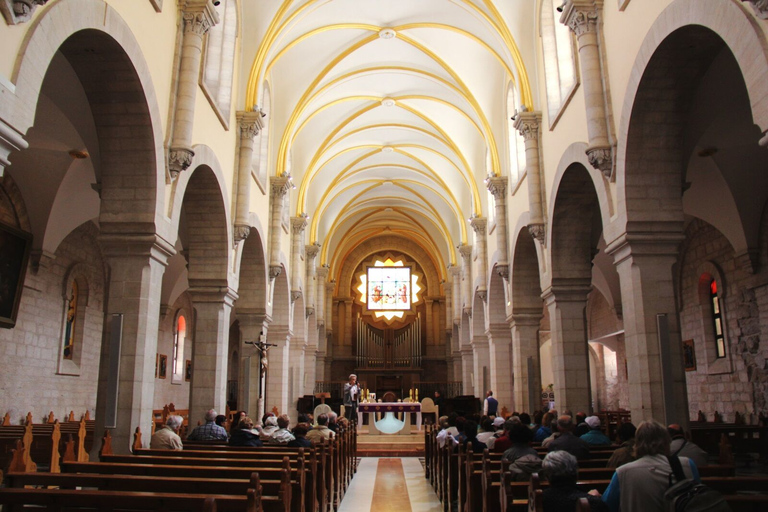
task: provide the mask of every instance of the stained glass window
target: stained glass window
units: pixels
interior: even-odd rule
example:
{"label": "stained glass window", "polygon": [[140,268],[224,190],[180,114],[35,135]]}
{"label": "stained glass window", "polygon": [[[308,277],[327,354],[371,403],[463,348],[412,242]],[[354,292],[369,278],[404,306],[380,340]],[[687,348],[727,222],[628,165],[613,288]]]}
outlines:
{"label": "stained glass window", "polygon": [[716,350],[716,358],[725,358],[725,343],[722,320],[721,308],[717,291],[717,284],[715,279],[712,279],[710,283],[710,303],[714,327]]}

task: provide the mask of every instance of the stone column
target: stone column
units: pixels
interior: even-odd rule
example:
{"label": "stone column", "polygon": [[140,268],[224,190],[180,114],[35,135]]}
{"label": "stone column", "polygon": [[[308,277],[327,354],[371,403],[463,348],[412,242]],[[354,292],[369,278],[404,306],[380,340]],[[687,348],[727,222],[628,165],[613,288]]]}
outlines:
{"label": "stone column", "polygon": [[[155,235],[113,235],[102,232],[100,243],[109,266],[110,272],[106,317],[108,324],[112,321],[113,315],[122,314],[122,333],[120,349],[118,393],[117,397],[109,397],[106,384],[110,369],[110,345],[106,342],[102,345],[96,413],[96,438],[100,438],[104,431],[107,401],[117,400],[116,428],[112,430],[113,448],[116,453],[129,454],[135,429],[139,426],[144,434],[143,443],[148,446],[150,429],[153,421],[155,371],[162,277],[169,257],[176,253],[172,245]],[[110,326],[106,326],[105,332],[110,333]]]}
{"label": "stone column", "polygon": [[454,325],[459,325],[461,321],[462,307],[462,295],[461,288],[462,280],[461,276],[462,270],[460,266],[451,266],[449,270],[452,280],[452,319]]}
{"label": "stone column", "polygon": [[1,119],[0,120],[0,179],[1,181],[4,174],[4,169],[10,165],[10,161],[8,159],[11,153],[27,148],[28,144],[20,133]]}
{"label": "stone column", "polygon": [[485,393],[483,377],[484,369],[487,369],[490,377],[490,355],[488,337],[483,333],[479,333],[473,337],[471,344],[473,360],[473,369],[474,379],[473,383],[475,395],[484,398]]}
{"label": "stone column", "polygon": [[534,239],[545,245],[546,235],[546,227],[542,194],[539,140],[541,121],[542,117],[540,112],[519,112],[516,116],[514,127],[518,130],[524,140],[526,159],[526,177],[528,185],[528,191],[530,219],[528,226],[529,232]]}
{"label": "stone column", "polygon": [[188,0],[182,3],[182,14],[183,34],[177,92],[173,125],[173,134],[169,151],[169,169],[172,179],[176,178],[180,172],[188,168],[194,155],[191,148],[195,109],[196,95],[198,89],[202,56],[203,38],[210,28],[219,22],[219,17],[211,0]]}
{"label": "stone column", "polygon": [[574,413],[581,411],[588,413],[591,409],[590,378],[585,311],[588,294],[590,290],[590,279],[569,279],[551,286],[541,294],[549,311],[551,327],[552,349],[552,362],[556,405],[558,410],[570,409]]}
{"label": "stone column", "polygon": [[489,177],[487,184],[488,189],[494,197],[495,207],[495,218],[496,226],[495,231],[497,239],[497,247],[500,253],[500,259],[497,263],[496,268],[497,273],[507,282],[509,275],[508,255],[507,218],[506,195],[508,177]]}
{"label": "stone column", "polygon": [[316,275],[317,277],[316,257],[320,249],[320,243],[314,243],[305,247],[306,263],[306,281],[305,292],[306,292],[305,303],[306,310],[305,312],[307,318],[315,314],[316,292],[318,284]]}
{"label": "stone column", "polygon": [[[682,358],[682,343],[675,302],[672,267],[678,257],[678,247],[683,238],[681,232],[669,232],[663,239],[658,232],[651,235],[626,234],[607,246],[606,252],[612,255],[620,278],[630,404],[633,423],[652,418],[665,424],[678,423],[685,427],[689,420],[686,381]],[[658,315],[663,315],[668,328],[659,332]]]}
{"label": "stone column", "polygon": [[461,274],[462,276],[462,290],[460,303],[463,304],[463,308],[464,312],[471,317],[473,289],[471,266],[472,246],[465,244],[460,244],[459,250],[462,260]]}
{"label": "stone column", "polygon": [[304,340],[292,336],[290,346],[288,368],[289,378],[293,377],[289,383],[287,401],[287,411],[280,410],[290,415],[292,423],[295,423],[297,419],[297,399],[304,394],[304,384],[306,365],[306,351],[307,347]]}
{"label": "stone column", "polygon": [[234,238],[236,243],[246,239],[250,232],[250,223],[249,219],[250,207],[251,174],[254,144],[254,137],[258,135],[263,126],[261,112],[241,112],[237,112],[237,119],[240,132],[237,182],[236,211],[234,226]]}
{"label": "stone column", "polygon": [[259,408],[258,404],[260,380],[260,357],[259,350],[252,344],[260,340],[260,336],[267,333],[271,318],[263,311],[249,311],[238,308],[237,315],[241,332],[240,357],[240,380],[238,384],[238,408],[255,415]]}
{"label": "stone column", "polygon": [[490,386],[494,393],[494,397],[499,401],[499,412],[502,406],[506,406],[512,411],[518,405],[513,400],[513,388],[512,383],[513,373],[510,371],[512,367],[512,347],[510,330],[508,324],[492,324],[489,329],[485,332],[489,345],[490,381]]}
{"label": "stone column", "polygon": [[601,13],[602,3],[594,0],[568,0],[563,10],[560,21],[568,26],[577,37],[582,84],[583,84],[588,126],[589,146],[586,152],[589,161],[595,169],[601,170],[606,177],[611,178],[613,171],[613,150],[610,142],[606,103],[606,95],[601,68],[600,46],[598,34],[598,19]]}
{"label": "stone column", "polygon": [[463,393],[465,395],[476,394],[475,387],[475,383],[473,377],[474,369],[474,355],[471,343],[462,346],[460,350],[461,360],[461,370]]}
{"label": "stone column", "polygon": [[475,233],[475,243],[477,259],[478,294],[479,294],[484,303],[487,299],[487,270],[488,266],[487,255],[487,242],[486,238],[487,234],[487,218],[473,217],[471,221],[471,226]]}
{"label": "stone column", "polygon": [[[514,378],[514,404],[518,410],[530,412],[540,408],[540,396],[542,389],[540,363],[540,352],[538,334],[542,314],[512,314],[510,326],[512,330],[512,366]],[[532,373],[529,373],[529,360],[531,361]]]}
{"label": "stone column", "polygon": [[271,412],[273,407],[277,407],[280,414],[286,413],[290,414],[289,405],[289,379],[290,349],[292,333],[286,326],[272,326],[267,337],[267,342],[276,346],[270,347],[268,353],[268,362],[265,403],[265,412]]}
{"label": "stone column", "polygon": [[304,273],[306,266],[302,269],[301,258],[301,249],[304,231],[307,225],[308,216],[305,213],[297,217],[291,217],[291,302],[294,303],[302,296],[302,290]]}
{"label": "stone column", "polygon": [[282,215],[285,204],[286,196],[291,186],[291,179],[290,175],[286,174],[283,176],[271,178],[271,195],[270,199],[272,208],[271,210],[270,233],[270,250],[269,275],[271,280],[274,280],[282,271],[280,260],[282,225]]}
{"label": "stone column", "polygon": [[195,328],[192,357],[193,373],[190,388],[190,419],[194,421],[205,416],[205,412],[211,408],[221,411],[226,409],[226,392],[229,333],[231,309],[238,296],[234,291],[228,288],[210,287],[199,287],[190,282],[190,293],[195,311]]}

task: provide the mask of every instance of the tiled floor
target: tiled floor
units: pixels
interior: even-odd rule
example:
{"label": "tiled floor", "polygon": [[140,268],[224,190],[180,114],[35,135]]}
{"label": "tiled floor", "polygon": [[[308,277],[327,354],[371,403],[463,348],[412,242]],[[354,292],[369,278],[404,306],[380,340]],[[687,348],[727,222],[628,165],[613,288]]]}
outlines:
{"label": "tiled floor", "polygon": [[338,512],[440,512],[440,504],[435,493],[424,476],[424,470],[418,458],[382,458],[366,457],[361,459],[358,470],[349,487]]}

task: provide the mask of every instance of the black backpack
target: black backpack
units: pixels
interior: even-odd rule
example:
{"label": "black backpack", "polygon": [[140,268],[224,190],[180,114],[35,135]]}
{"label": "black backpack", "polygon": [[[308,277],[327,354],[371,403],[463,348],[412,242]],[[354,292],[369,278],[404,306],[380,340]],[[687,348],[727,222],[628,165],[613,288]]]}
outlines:
{"label": "black backpack", "polygon": [[[708,487],[700,482],[685,477],[680,460],[676,455],[667,457],[673,472],[669,477],[669,487],[664,496],[664,501],[666,508],[669,512],[731,512],[731,509],[723,497],[719,492]],[[673,484],[673,475],[675,480]]]}

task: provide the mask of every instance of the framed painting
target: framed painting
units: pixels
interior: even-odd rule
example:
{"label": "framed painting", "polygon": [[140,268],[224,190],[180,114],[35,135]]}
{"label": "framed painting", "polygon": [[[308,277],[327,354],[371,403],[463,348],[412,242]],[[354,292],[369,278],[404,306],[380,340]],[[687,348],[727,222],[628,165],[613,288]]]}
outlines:
{"label": "framed painting", "polygon": [[685,371],[696,371],[697,367],[696,364],[694,339],[683,340],[683,355],[684,367]]}
{"label": "framed painting", "polygon": [[162,379],[166,379],[167,371],[167,355],[159,354],[158,374],[158,378]]}
{"label": "framed painting", "polygon": [[27,266],[29,261],[32,239],[31,234],[12,227],[0,224],[0,328],[11,328],[15,327]]}
{"label": "framed painting", "polygon": [[186,383],[191,381],[192,373],[192,364],[191,360],[186,360],[185,369],[185,379]]}

